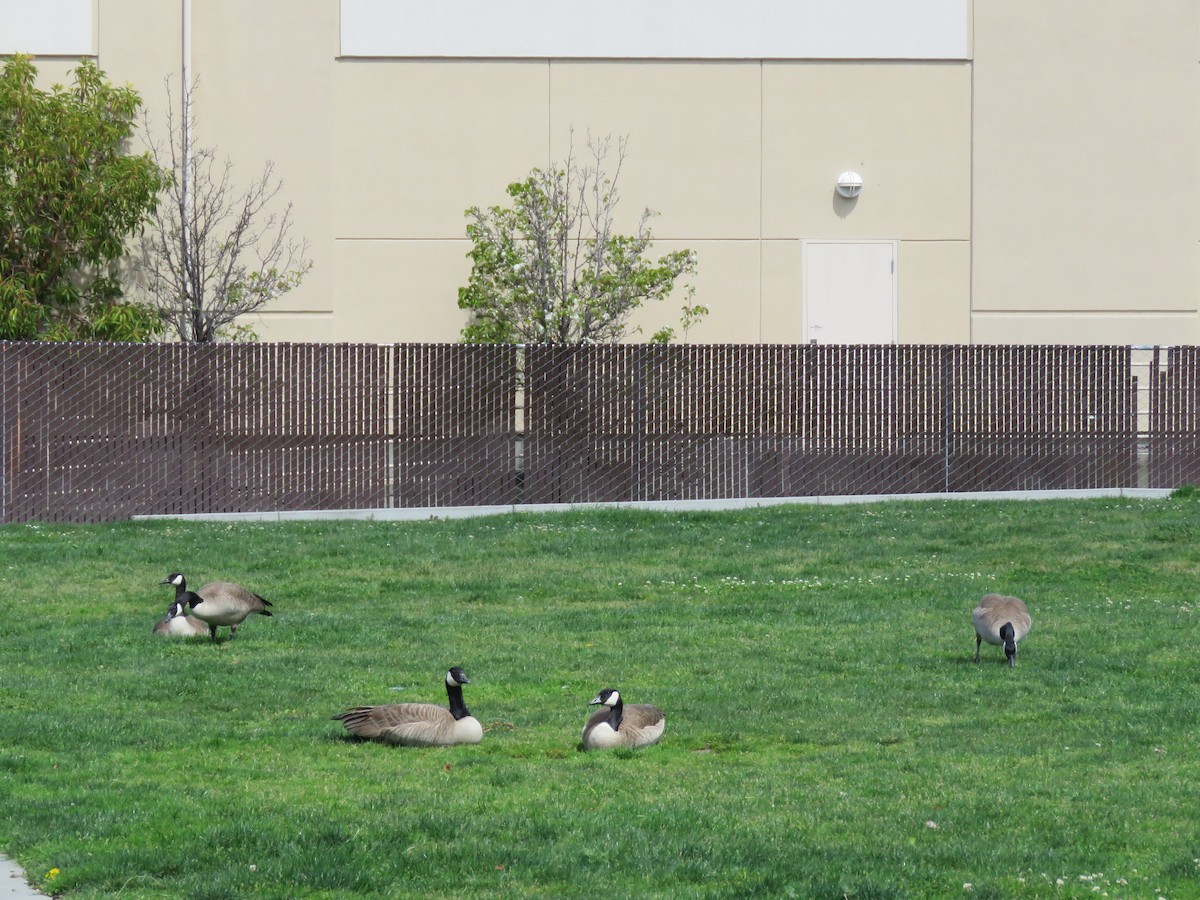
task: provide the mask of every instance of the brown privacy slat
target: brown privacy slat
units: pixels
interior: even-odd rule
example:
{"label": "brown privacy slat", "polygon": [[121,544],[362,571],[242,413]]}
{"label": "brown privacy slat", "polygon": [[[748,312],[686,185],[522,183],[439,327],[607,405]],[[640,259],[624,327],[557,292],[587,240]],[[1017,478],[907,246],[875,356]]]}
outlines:
{"label": "brown privacy slat", "polygon": [[1138,361],[1129,347],[906,345],[530,346],[287,344],[205,346],[0,343],[0,521],[110,521],[136,514],[360,508],[1136,486],[1167,487],[1200,482],[1200,347],[1157,348]]}
{"label": "brown privacy slat", "polygon": [[1170,487],[1186,484],[1200,485],[1200,347],[1172,347],[1164,349],[1156,348],[1153,355],[1149,377],[1150,405],[1150,425],[1148,443],[1148,478],[1152,485]]}
{"label": "brown privacy slat", "polygon": [[397,430],[394,503],[401,506],[472,505],[516,502],[518,482],[515,466],[515,444],[516,348],[506,347],[447,345],[404,345],[398,348],[396,384]]}

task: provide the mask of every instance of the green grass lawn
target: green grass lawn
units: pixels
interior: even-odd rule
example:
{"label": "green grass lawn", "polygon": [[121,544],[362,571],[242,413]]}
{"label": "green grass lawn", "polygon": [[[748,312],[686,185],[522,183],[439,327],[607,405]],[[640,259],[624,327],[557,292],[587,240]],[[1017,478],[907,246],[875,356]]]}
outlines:
{"label": "green grass lawn", "polygon": [[[399,523],[16,525],[0,529],[0,844],[44,889],[74,897],[797,897],[808,898],[1200,897],[1200,708],[1198,655],[1200,499],[890,503],[679,514],[598,511]],[[457,663],[471,675],[465,701],[487,730],[482,745],[422,750],[351,741],[329,716],[353,704],[444,700],[443,673]],[[247,620],[235,641],[163,640],[150,633],[173,593],[158,582],[179,570],[194,584],[235,579],[272,600],[275,617]],[[590,699],[606,685],[667,711],[667,734],[657,747],[585,754],[578,746]],[[1034,622],[1011,670],[1000,648],[986,646],[977,666],[970,610],[992,589],[1025,598]]]}

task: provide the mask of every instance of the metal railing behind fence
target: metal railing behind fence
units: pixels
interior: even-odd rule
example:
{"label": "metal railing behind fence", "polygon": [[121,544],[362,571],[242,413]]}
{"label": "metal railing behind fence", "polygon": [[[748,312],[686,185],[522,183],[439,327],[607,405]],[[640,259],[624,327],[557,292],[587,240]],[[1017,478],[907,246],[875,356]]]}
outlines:
{"label": "metal railing behind fence", "polygon": [[833,495],[1175,486],[1200,479],[1200,349],[1091,346],[717,345],[530,346],[283,344],[229,345],[0,344],[0,521],[113,521],[134,515]]}

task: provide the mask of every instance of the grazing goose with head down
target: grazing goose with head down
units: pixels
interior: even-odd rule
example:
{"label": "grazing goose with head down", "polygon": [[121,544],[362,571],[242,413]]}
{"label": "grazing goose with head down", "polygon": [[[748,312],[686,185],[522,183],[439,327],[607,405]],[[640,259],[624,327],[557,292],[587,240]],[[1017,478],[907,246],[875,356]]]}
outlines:
{"label": "grazing goose with head down", "polygon": [[360,738],[381,740],[388,743],[410,746],[444,746],[481,743],[483,733],[482,726],[469,712],[463,700],[462,685],[471,683],[461,667],[455,666],[447,671],[445,681],[449,704],[449,709],[430,703],[409,703],[354,707],[330,718],[341,722],[348,731]]}
{"label": "grazing goose with head down", "polygon": [[190,608],[193,616],[207,624],[213,641],[215,641],[218,626],[229,626],[231,639],[236,637],[237,626],[252,613],[268,616],[273,615],[268,609],[272,604],[260,596],[235,583],[227,582],[211,582],[194,591],[188,591],[185,576],[179,573],[172,573],[160,583],[175,585],[176,602]]}
{"label": "grazing goose with head down", "polygon": [[208,632],[208,626],[203,622],[195,617],[186,614],[183,604],[177,600],[169,605],[166,616],[153,626],[153,635],[184,637],[200,635]]}
{"label": "grazing goose with head down", "polygon": [[1003,647],[1010,666],[1014,666],[1018,643],[1024,638],[1031,628],[1031,618],[1025,603],[1018,598],[992,593],[984,596],[973,611],[972,618],[976,634],[976,651],[974,660],[977,664],[980,659],[980,649],[982,642]]}
{"label": "grazing goose with head down", "polygon": [[613,688],[605,688],[588,705],[602,705],[602,709],[590,717],[581,735],[585,750],[605,749],[617,747],[634,748],[654,744],[661,738],[665,727],[665,716],[662,710],[650,704],[624,704],[619,691]]}

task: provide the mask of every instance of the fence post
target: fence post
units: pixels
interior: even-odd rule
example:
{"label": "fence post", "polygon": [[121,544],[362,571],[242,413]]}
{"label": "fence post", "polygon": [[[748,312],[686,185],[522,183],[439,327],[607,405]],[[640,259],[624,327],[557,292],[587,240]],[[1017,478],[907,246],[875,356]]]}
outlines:
{"label": "fence post", "polygon": [[943,424],[943,491],[949,494],[951,482],[951,465],[952,454],[951,450],[953,405],[953,348],[948,345],[942,347],[941,356],[942,367],[941,400],[941,405]]}
{"label": "fence post", "polygon": [[526,446],[528,411],[528,395],[525,378],[527,370],[527,344],[517,344],[514,349],[512,358],[513,376],[511,388],[512,415],[510,420],[514,431],[514,455],[515,503],[519,505],[526,502],[525,468],[526,462]]}

